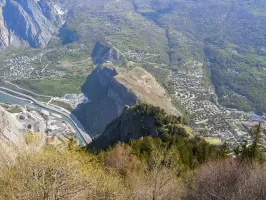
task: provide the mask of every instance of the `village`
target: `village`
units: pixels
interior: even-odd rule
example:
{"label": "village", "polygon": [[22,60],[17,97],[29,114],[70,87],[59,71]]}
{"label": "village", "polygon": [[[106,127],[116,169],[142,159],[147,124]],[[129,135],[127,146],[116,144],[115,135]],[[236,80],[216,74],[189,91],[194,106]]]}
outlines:
{"label": "village", "polygon": [[218,104],[214,89],[212,86],[206,87],[203,77],[203,63],[197,62],[186,63],[190,68],[186,71],[186,66],[181,70],[172,74],[176,97],[181,104],[187,111],[189,115],[191,124],[192,126],[201,136],[206,137],[219,138],[221,143],[227,142],[231,147],[235,147],[241,145],[245,142],[250,143],[252,142],[252,137],[250,133],[251,129],[261,123],[265,134],[266,128],[266,118],[258,116],[253,113],[248,113],[234,109],[224,108]]}
{"label": "village", "polygon": [[28,56],[15,56],[14,58],[10,58],[3,61],[2,62],[0,77],[2,79],[14,80],[25,79],[39,79],[45,77],[55,77],[64,76],[66,73],[62,71],[49,68],[50,64],[52,64],[48,61],[43,63],[44,57],[44,53],[40,53],[32,57]]}

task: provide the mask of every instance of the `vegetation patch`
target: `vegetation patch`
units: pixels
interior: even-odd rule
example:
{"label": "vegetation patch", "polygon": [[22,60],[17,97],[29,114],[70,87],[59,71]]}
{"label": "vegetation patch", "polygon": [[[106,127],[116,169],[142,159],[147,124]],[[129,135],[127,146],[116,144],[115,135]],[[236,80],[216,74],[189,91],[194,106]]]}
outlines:
{"label": "vegetation patch", "polygon": [[8,110],[8,112],[13,113],[20,113],[21,109],[18,107],[12,107],[12,108]]}
{"label": "vegetation patch", "polygon": [[15,83],[20,86],[33,92],[36,92],[40,94],[58,97],[61,97],[69,93],[73,93],[77,94],[81,93],[81,87],[86,81],[87,76],[64,76],[66,77],[54,78],[47,78],[39,80],[18,80],[13,83]]}
{"label": "vegetation patch", "polygon": [[215,145],[221,145],[222,143],[220,138],[206,137],[203,139],[210,144]]}

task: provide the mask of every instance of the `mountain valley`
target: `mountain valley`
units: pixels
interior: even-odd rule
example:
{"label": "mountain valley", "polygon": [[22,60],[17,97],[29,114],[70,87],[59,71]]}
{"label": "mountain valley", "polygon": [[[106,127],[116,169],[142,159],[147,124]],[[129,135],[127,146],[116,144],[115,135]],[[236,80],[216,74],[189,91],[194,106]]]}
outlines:
{"label": "mountain valley", "polygon": [[[52,0],[47,1],[21,0],[1,0],[0,35],[2,51],[0,57],[0,76],[1,86],[20,91],[14,84],[32,92],[53,97],[51,103],[48,98],[33,97],[75,113],[89,132],[95,136],[101,134],[109,123],[120,115],[123,108],[141,102],[159,106],[172,114],[187,116],[193,129],[204,137],[219,138],[220,142],[228,141],[233,147],[245,141],[252,142],[248,132],[251,126],[259,122],[265,123],[265,72],[264,45],[266,40],[263,30],[266,23],[265,9],[266,5],[263,1],[241,0],[228,1],[205,0],[193,1],[175,0],[159,1],[147,0],[143,1],[135,0],[118,1],[112,0],[98,1],[88,0],[70,1]],[[108,87],[102,87],[99,81],[101,75],[111,78]],[[107,68],[115,69],[118,73],[114,75],[108,75]],[[119,88],[115,83],[120,83]]]}
{"label": "mountain valley", "polygon": [[266,0],[0,0],[0,200],[179,200],[266,200],[266,195],[266,4]]}

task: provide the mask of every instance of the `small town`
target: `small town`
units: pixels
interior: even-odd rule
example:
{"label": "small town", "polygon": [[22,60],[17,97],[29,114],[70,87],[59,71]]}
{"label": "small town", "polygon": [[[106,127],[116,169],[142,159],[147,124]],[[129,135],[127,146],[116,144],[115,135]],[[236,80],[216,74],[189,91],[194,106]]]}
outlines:
{"label": "small town", "polygon": [[43,53],[40,53],[32,57],[28,56],[16,56],[12,58],[7,59],[2,62],[2,68],[0,74],[0,78],[3,79],[13,80],[26,79],[38,79],[46,77],[57,77],[64,76],[66,73],[62,71],[49,68],[50,64],[52,63],[48,62],[50,61],[43,63],[44,56],[45,57]]}
{"label": "small town", "polygon": [[191,62],[186,64],[190,66],[190,71],[182,70],[172,74],[173,80],[175,87],[175,96],[181,103],[181,104],[188,112],[192,126],[201,136],[206,137],[219,138],[222,143],[227,142],[232,147],[239,146],[245,142],[250,143],[252,142],[252,138],[250,132],[251,129],[261,123],[265,133],[266,129],[266,118],[258,116],[252,113],[247,113],[233,109],[229,109],[218,105],[216,98],[215,92],[213,87],[206,88],[204,84],[203,73],[203,63],[197,62]]}

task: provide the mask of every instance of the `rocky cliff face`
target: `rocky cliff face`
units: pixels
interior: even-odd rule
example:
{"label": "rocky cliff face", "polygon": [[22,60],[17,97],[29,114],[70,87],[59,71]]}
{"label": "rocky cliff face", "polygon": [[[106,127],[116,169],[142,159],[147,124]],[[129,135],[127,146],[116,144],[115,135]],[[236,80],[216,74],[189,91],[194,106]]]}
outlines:
{"label": "rocky cliff face", "polygon": [[8,46],[9,43],[8,32],[7,28],[5,27],[3,14],[2,9],[3,11],[3,6],[4,5],[0,4],[0,47],[4,47]]}
{"label": "rocky cliff face", "polygon": [[137,97],[124,86],[118,82],[114,78],[118,73],[113,69],[105,67],[106,68],[100,68],[96,70],[88,76],[86,83],[82,87],[82,92],[89,98],[89,103],[79,105],[77,109],[74,112],[75,114],[89,131],[94,135],[97,135],[102,133],[106,125],[116,118],[121,114],[123,108],[127,105],[135,105],[138,101]]}
{"label": "rocky cliff face", "polygon": [[3,161],[10,162],[15,158],[18,152],[22,149],[26,149],[26,144],[23,131],[24,130],[22,126],[17,120],[15,117],[14,117],[8,112],[3,108],[0,105],[0,166]]}
{"label": "rocky cliff face", "polygon": [[168,98],[165,92],[151,75],[144,70],[139,68],[127,69],[129,70],[121,69],[114,69],[109,67],[97,68],[88,78],[86,82],[82,87],[82,91],[88,98],[90,102],[86,104],[81,104],[74,112],[83,124],[94,136],[102,134],[107,124],[108,124],[120,115],[125,107],[136,105],[137,103],[142,102],[163,108],[167,113],[180,116],[180,112],[172,105],[170,98]]}
{"label": "rocky cliff face", "polygon": [[10,162],[14,161],[14,158],[22,151],[26,151],[37,152],[46,144],[45,142],[46,136],[44,133],[36,134],[34,136],[34,142],[27,143],[27,139],[26,132],[25,128],[22,125],[11,113],[7,112],[4,108],[0,106],[0,166],[2,161]]}
{"label": "rocky cliff face", "polygon": [[18,144],[24,141],[24,136],[22,130],[24,129],[22,126],[13,116],[0,106],[0,141],[4,141],[5,144],[11,144],[9,143]]}
{"label": "rocky cliff face", "polygon": [[46,46],[57,29],[63,22],[63,18],[64,12],[59,3],[55,1],[39,0],[41,1],[31,0],[0,0],[0,47],[3,48],[9,46],[9,45],[16,46],[24,45],[34,47],[44,47]]}
{"label": "rocky cliff face", "polygon": [[100,65],[107,61],[112,62],[114,63],[118,61],[122,61],[124,58],[122,54],[116,48],[112,47],[113,46],[107,43],[109,42],[102,43],[104,42],[97,42],[93,50],[92,54],[92,58],[94,62],[95,65]]}

